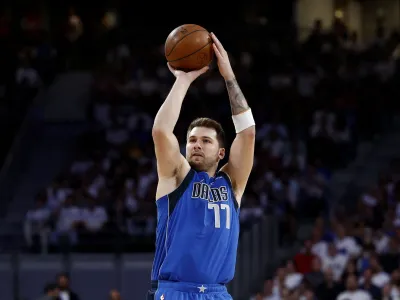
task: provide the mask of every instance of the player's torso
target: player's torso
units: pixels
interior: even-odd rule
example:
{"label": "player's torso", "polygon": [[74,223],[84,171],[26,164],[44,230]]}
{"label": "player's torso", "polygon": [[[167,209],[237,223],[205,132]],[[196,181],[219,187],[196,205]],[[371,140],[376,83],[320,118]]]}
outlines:
{"label": "player's torso", "polygon": [[157,247],[155,263],[153,267],[153,279],[208,283],[227,283],[233,278],[236,258],[237,245],[239,234],[239,211],[228,176],[221,172],[210,178],[207,173],[191,170],[179,187],[172,193],[162,198],[157,201],[158,212]]}

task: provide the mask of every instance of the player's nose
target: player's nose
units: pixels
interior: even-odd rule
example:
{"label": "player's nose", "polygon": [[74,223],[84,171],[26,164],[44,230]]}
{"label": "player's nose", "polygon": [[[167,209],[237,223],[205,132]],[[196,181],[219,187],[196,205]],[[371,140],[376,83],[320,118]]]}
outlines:
{"label": "player's nose", "polygon": [[202,148],[200,143],[198,140],[194,145],[194,149],[201,149]]}

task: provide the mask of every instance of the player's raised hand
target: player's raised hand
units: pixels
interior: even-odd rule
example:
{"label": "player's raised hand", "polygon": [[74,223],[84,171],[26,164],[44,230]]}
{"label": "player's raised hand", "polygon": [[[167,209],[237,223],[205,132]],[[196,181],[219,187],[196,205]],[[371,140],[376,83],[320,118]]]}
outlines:
{"label": "player's raised hand", "polygon": [[230,80],[234,79],[235,76],[230,63],[228,54],[214,33],[210,33],[213,40],[213,47],[215,54],[217,58],[217,62],[220,73],[225,80]]}
{"label": "player's raised hand", "polygon": [[209,68],[210,67],[206,66],[201,69],[188,72],[186,72],[179,70],[172,68],[168,62],[167,65],[172,74],[177,78],[183,78],[187,80],[188,80],[189,83],[193,82],[195,79],[207,71]]}

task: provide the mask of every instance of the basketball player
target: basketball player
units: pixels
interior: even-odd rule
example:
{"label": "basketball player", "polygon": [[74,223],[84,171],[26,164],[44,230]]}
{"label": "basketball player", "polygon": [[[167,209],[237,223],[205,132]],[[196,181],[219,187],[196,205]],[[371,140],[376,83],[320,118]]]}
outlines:
{"label": "basketball player", "polygon": [[179,145],[173,131],[178,119],[184,97],[191,83],[199,76],[207,71],[208,67],[187,73],[169,68],[176,78],[175,82],[168,96],[156,115],[152,132],[155,148],[159,181],[156,194],[156,202],[158,213],[158,222],[156,236],[156,250],[152,273],[152,289],[148,294],[148,299],[165,300],[191,300],[232,299],[225,286],[234,276],[239,232],[239,207],[253,163],[255,135],[255,123],[250,109],[238,85],[231,67],[227,53],[217,38],[212,34],[214,52],[217,58],[219,71],[225,81],[229,96],[233,121],[237,135],[232,144],[228,162],[217,172],[218,162],[225,157],[224,131],[219,123],[207,118],[198,118],[191,123],[187,132],[186,158],[181,155]]}

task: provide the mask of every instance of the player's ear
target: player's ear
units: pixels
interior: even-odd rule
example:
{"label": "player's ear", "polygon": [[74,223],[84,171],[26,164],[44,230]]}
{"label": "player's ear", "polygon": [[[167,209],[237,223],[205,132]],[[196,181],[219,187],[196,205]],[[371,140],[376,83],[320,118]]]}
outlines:
{"label": "player's ear", "polygon": [[219,150],[219,154],[218,155],[220,160],[222,160],[225,156],[225,148],[220,148]]}

